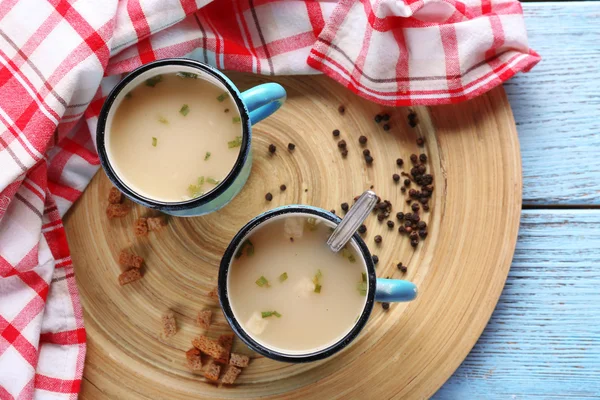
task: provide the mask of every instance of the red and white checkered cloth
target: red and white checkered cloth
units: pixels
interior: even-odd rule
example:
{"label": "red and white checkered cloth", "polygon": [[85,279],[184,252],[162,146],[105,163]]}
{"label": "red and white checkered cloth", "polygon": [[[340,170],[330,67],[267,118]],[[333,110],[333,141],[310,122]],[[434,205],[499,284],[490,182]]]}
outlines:
{"label": "red and white checkered cloth", "polygon": [[520,3],[513,0],[342,0],[338,2],[251,0],[95,0],[1,0],[0,13],[0,399],[64,399],[77,397],[83,372],[86,338],[70,255],[61,218],[79,196],[100,165],[94,146],[95,121],[105,97],[123,73],[158,58],[188,56],[225,69],[270,75],[325,73],[359,95],[386,105],[438,104],[462,101],[491,89],[517,72],[530,69],[541,59],[528,46]]}

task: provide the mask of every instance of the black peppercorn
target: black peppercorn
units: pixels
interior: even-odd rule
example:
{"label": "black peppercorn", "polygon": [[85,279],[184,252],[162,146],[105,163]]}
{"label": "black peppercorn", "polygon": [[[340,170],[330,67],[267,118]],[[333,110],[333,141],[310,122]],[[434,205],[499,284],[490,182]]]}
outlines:
{"label": "black peppercorn", "polygon": [[421,137],[420,137],[416,139],[416,144],[419,146],[423,146],[425,142],[425,139]]}
{"label": "black peppercorn", "polygon": [[358,232],[361,234],[363,234],[367,232],[367,229],[365,225],[363,224],[358,228]]}
{"label": "black peppercorn", "polygon": [[390,117],[390,115],[386,113],[382,115],[382,120],[385,121],[389,121]]}
{"label": "black peppercorn", "polygon": [[404,186],[403,185],[400,189],[402,193],[405,193],[406,191],[406,187]]}
{"label": "black peppercorn", "polygon": [[425,229],[427,226],[426,222],[422,221],[421,221],[417,223],[417,228],[421,229]]}
{"label": "black peppercorn", "polygon": [[296,146],[294,145],[296,144],[290,143],[288,145],[288,150],[290,151],[294,151]]}
{"label": "black peppercorn", "polygon": [[422,154],[419,155],[419,160],[424,163],[425,162],[427,161],[427,155],[422,153]]}
{"label": "black peppercorn", "polygon": [[405,179],[404,181],[404,185],[407,187],[409,187],[411,183],[410,179]]}
{"label": "black peppercorn", "polygon": [[382,241],[382,236],[380,235],[376,235],[374,238],[375,243],[380,244]]}
{"label": "black peppercorn", "polygon": [[419,242],[417,238],[416,240],[411,240],[411,245],[414,249],[415,248],[417,247]]}
{"label": "black peppercorn", "polygon": [[412,198],[416,197],[417,193],[418,192],[414,189],[410,189],[409,192],[409,196]]}
{"label": "black peppercorn", "polygon": [[287,188],[285,184],[281,184],[283,185],[280,185],[280,189],[281,191],[285,191]]}
{"label": "black peppercorn", "polygon": [[421,164],[417,168],[420,175],[423,175],[426,171],[426,166]]}
{"label": "black peppercorn", "polygon": [[341,207],[343,211],[347,212],[349,208],[349,207],[348,203],[345,202],[341,204]]}
{"label": "black peppercorn", "polygon": [[273,197],[273,196],[270,192],[265,195],[265,199],[268,201],[272,201]]}
{"label": "black peppercorn", "polygon": [[341,104],[338,108],[338,112],[343,115],[345,111],[345,107],[342,105]]}
{"label": "black peppercorn", "polygon": [[392,174],[394,175],[392,176],[394,181],[397,182],[400,180],[400,175],[396,174]]}
{"label": "black peppercorn", "polygon": [[418,156],[415,154],[411,154],[410,159],[413,164],[417,164],[418,160]]}
{"label": "black peppercorn", "polygon": [[404,163],[403,159],[402,158],[398,158],[396,161],[396,163],[398,166],[402,166]]}
{"label": "black peppercorn", "polygon": [[359,143],[364,145],[365,144],[366,144],[368,139],[367,138],[367,137],[363,135],[359,137]]}
{"label": "black peppercorn", "polygon": [[412,225],[412,221],[408,220],[406,220],[404,224],[405,227],[411,227]]}
{"label": "black peppercorn", "polygon": [[401,235],[402,234],[406,233],[406,227],[402,226],[401,225],[398,229],[398,231]]}
{"label": "black peppercorn", "polygon": [[415,231],[413,231],[409,236],[411,240],[418,239],[418,233]]}
{"label": "black peppercorn", "polygon": [[370,154],[370,150],[368,149],[364,149],[363,151],[363,155],[365,156],[369,156]]}
{"label": "black peppercorn", "polygon": [[372,255],[372,259],[374,264],[377,265],[379,261],[379,259],[377,255]]}
{"label": "black peppercorn", "polygon": [[386,124],[383,125],[383,130],[385,131],[389,131],[390,129],[390,125],[386,123]]}
{"label": "black peppercorn", "polygon": [[414,203],[411,205],[411,209],[415,212],[419,211],[420,207],[418,203]]}
{"label": "black peppercorn", "polygon": [[423,209],[424,211],[428,211],[430,210],[430,206],[428,204],[424,204],[426,205],[423,205]]}
{"label": "black peppercorn", "polygon": [[405,226],[405,229],[404,229],[407,234],[410,234],[412,231],[412,227],[410,226]]}
{"label": "black peppercorn", "polygon": [[398,212],[396,215],[396,217],[398,220],[399,221],[403,220],[405,216],[403,212]]}
{"label": "black peppercorn", "polygon": [[379,213],[377,217],[378,221],[381,221],[379,222],[383,221],[386,217],[385,213]]}
{"label": "black peppercorn", "polygon": [[343,149],[344,147],[345,149],[347,145],[345,140],[340,140],[337,144],[338,148]]}
{"label": "black peppercorn", "polygon": [[335,209],[333,209],[329,211],[333,214],[337,214],[336,213]]}
{"label": "black peppercorn", "polygon": [[382,302],[381,305],[384,310],[388,310],[390,306],[391,305],[387,302]]}
{"label": "black peppercorn", "polygon": [[419,200],[420,203],[424,205],[428,203],[429,199],[426,197],[421,197]]}
{"label": "black peppercorn", "polygon": [[274,144],[270,144],[268,147],[269,152],[272,154],[276,152],[276,146]]}
{"label": "black peppercorn", "polygon": [[421,238],[425,239],[427,236],[428,232],[425,230],[423,229],[418,232],[420,233],[418,233]]}
{"label": "black peppercorn", "polygon": [[342,157],[346,158],[348,154],[348,150],[346,149],[342,149],[341,152]]}
{"label": "black peppercorn", "polygon": [[395,225],[393,221],[389,220],[387,222],[388,229],[389,227],[390,229],[394,228],[394,224]]}
{"label": "black peppercorn", "polygon": [[407,271],[407,267],[403,265],[403,263],[401,262],[397,264],[397,268],[403,273],[406,273]]}
{"label": "black peppercorn", "polygon": [[378,114],[378,116],[377,114],[374,118],[374,120],[376,123],[380,123],[382,119],[382,116]]}
{"label": "black peppercorn", "polygon": [[367,156],[365,156],[365,160],[368,165],[369,163],[369,165],[373,163],[373,157],[369,155]]}
{"label": "black peppercorn", "polygon": [[338,129],[334,129],[332,133],[334,137],[338,137],[340,135],[340,131]]}

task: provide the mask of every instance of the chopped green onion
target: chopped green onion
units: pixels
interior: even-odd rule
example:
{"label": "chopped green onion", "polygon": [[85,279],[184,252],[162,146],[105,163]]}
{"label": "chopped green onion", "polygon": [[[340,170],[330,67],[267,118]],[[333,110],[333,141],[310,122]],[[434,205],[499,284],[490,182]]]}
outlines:
{"label": "chopped green onion", "polygon": [[215,179],[211,177],[207,177],[206,179],[206,183],[207,182],[211,184],[216,185],[220,183],[220,181]]}
{"label": "chopped green onion", "polygon": [[239,117],[232,117],[232,122],[235,123],[239,123],[241,122],[241,118]]}
{"label": "chopped green onion", "polygon": [[367,290],[367,283],[365,282],[361,282],[357,284],[357,289],[361,295],[366,296]]}
{"label": "chopped green onion", "polygon": [[157,75],[155,76],[150,78],[145,81],[146,86],[153,87],[157,85],[158,83],[162,81],[162,75]]}
{"label": "chopped green onion", "polygon": [[211,152],[206,152],[204,159],[205,161],[209,159],[211,155]]}
{"label": "chopped green onion", "polygon": [[320,284],[316,284],[314,290],[315,293],[320,293],[321,291],[322,286]]}
{"label": "chopped green onion", "polygon": [[261,276],[255,283],[260,287],[264,287],[262,286],[268,287],[270,286],[268,280],[263,276]]}
{"label": "chopped green onion", "polygon": [[152,146],[155,147],[157,146],[157,139],[156,137],[152,137]]}
{"label": "chopped green onion", "polygon": [[124,96],[127,100],[128,99],[132,98],[132,96],[131,92],[129,92]]}
{"label": "chopped green onion", "polygon": [[364,271],[362,274],[362,282],[367,282],[367,275]]}
{"label": "chopped green onion", "polygon": [[320,269],[316,272],[318,273],[315,275],[318,280],[320,280],[321,279],[323,275]]}
{"label": "chopped green onion", "polygon": [[198,77],[198,75],[193,73],[185,72],[181,71],[175,74],[181,78],[188,78],[197,79]]}
{"label": "chopped green onion", "polygon": [[179,111],[183,116],[187,116],[188,115],[190,110],[188,105],[186,104],[184,104]]}
{"label": "chopped green onion", "polygon": [[238,136],[233,140],[228,142],[228,146],[229,148],[233,148],[240,147],[242,143],[242,136]]}
{"label": "chopped green onion", "polygon": [[197,181],[198,182],[198,186],[202,186],[205,182],[205,178],[204,176],[200,176]]}
{"label": "chopped green onion", "polygon": [[288,279],[288,275],[287,272],[282,273],[279,277],[279,281],[282,282],[283,282]]}
{"label": "chopped green onion", "polygon": [[306,223],[305,224],[308,230],[310,231],[314,231],[318,228],[317,225],[317,219],[313,217],[310,217],[306,219]]}
{"label": "chopped green onion", "polygon": [[169,123],[167,119],[163,116],[159,116],[158,121],[159,119],[159,122],[163,124],[167,124]]}
{"label": "chopped green onion", "polygon": [[188,192],[190,196],[190,197],[194,198],[200,196],[204,194],[200,186],[194,185],[190,185],[188,188]]}
{"label": "chopped green onion", "polygon": [[356,262],[356,258],[355,258],[354,254],[350,254],[350,257],[349,255],[348,259],[351,263],[355,263]]}
{"label": "chopped green onion", "polygon": [[247,256],[252,256],[254,253],[254,247],[253,243],[249,240],[245,240],[241,245],[236,254],[235,253],[235,258],[240,258],[242,255],[245,248],[248,247],[246,251]]}
{"label": "chopped green onion", "polygon": [[322,286],[320,283],[321,279],[323,275],[320,269],[319,269],[313,278],[313,282],[315,286],[314,291],[316,293],[320,293],[321,291]]}
{"label": "chopped green onion", "polygon": [[262,313],[261,311],[262,318],[267,318],[273,316],[280,318],[282,315],[276,311],[263,311]]}
{"label": "chopped green onion", "polygon": [[228,92],[225,92],[223,93],[217,97],[217,99],[219,102],[223,102],[227,97],[228,96]]}

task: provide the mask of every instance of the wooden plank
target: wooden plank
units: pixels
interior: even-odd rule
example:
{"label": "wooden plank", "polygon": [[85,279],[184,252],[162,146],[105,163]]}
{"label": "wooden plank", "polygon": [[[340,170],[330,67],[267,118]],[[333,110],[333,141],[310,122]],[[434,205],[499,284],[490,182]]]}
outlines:
{"label": "wooden plank", "polygon": [[476,345],[462,365],[436,395],[435,399],[484,399],[575,398],[579,399],[600,398],[600,210],[571,210],[559,211],[539,210],[523,210],[519,239],[510,274],[501,298],[490,322]]}
{"label": "wooden plank", "polygon": [[504,85],[514,113],[520,140],[523,161],[524,205],[600,205],[600,2],[527,3],[523,4],[531,47],[541,54],[543,60],[529,73],[519,74]]}

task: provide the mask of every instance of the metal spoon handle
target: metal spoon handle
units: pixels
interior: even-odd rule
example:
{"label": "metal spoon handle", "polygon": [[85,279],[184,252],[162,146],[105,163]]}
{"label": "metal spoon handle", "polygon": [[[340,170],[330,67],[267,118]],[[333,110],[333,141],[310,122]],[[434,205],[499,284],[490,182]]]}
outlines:
{"label": "metal spoon handle", "polygon": [[372,191],[365,191],[360,197],[353,206],[347,213],[341,222],[332,233],[327,242],[327,244],[333,252],[339,252],[347,243],[362,224],[374,207],[377,202],[377,195]]}

